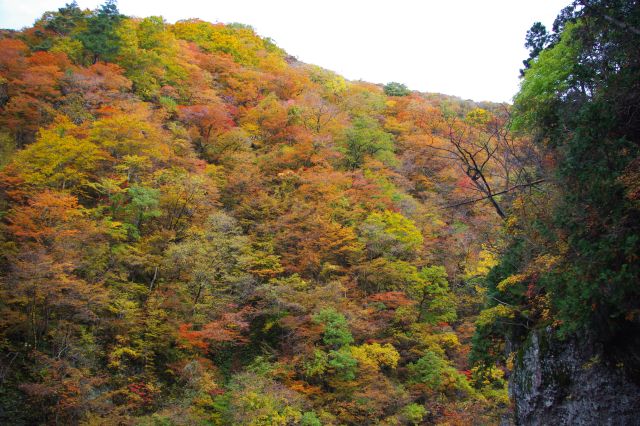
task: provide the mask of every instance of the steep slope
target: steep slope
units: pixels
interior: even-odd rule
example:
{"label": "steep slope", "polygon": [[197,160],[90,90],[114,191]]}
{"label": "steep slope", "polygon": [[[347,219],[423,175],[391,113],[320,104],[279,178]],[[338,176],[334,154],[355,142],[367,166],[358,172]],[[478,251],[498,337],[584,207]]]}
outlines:
{"label": "steep slope", "polygon": [[473,370],[467,360],[473,323],[484,298],[481,285],[500,243],[500,216],[508,213],[513,187],[528,186],[535,174],[535,153],[524,138],[516,138],[504,128],[510,114],[506,106],[465,102],[444,96],[411,93],[397,83],[382,87],[362,82],[350,82],[320,67],[300,63],[245,25],[184,21],[171,25],[156,17],[137,19],[121,16],[112,1],[95,11],[82,11],[73,4],[46,14],[32,27],[19,32],[3,32],[0,41],[0,215],[1,219],[0,302],[0,421],[15,424],[342,424],[497,423],[508,402],[502,369]]}

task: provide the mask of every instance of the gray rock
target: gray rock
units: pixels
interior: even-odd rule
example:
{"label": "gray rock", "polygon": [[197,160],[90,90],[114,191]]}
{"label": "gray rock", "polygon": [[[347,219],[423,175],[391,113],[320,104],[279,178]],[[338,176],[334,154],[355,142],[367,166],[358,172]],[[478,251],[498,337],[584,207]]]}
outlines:
{"label": "gray rock", "polygon": [[586,338],[574,338],[562,340],[555,338],[550,330],[532,331],[527,341],[520,349],[510,378],[509,389],[510,396],[514,402],[514,422],[519,425],[640,425],[640,387],[627,376],[623,364],[614,365],[604,360],[604,348]]}

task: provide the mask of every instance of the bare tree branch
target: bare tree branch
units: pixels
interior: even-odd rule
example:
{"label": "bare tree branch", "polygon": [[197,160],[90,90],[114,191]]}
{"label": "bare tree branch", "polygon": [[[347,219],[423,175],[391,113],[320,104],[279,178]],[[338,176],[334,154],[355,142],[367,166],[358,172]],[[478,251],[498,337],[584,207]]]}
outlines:
{"label": "bare tree branch", "polygon": [[542,183],[546,181],[546,179],[540,179],[533,182],[522,184],[516,185],[506,190],[498,192],[479,198],[458,203],[451,205],[441,206],[441,208],[445,209],[457,207],[474,203],[488,199],[495,196],[510,192],[516,189],[533,186]]}

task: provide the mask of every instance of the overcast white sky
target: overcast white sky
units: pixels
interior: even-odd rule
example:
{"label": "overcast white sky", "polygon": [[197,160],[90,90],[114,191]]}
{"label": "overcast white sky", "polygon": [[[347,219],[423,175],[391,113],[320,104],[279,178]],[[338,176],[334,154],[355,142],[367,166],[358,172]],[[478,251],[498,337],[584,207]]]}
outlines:
{"label": "overcast white sky", "polygon": [[[526,31],[537,20],[550,27],[557,14],[570,0],[330,0],[169,0],[119,0],[120,12],[130,16],[162,15],[169,22],[194,17],[213,22],[239,22],[253,26],[259,34],[273,38],[279,46],[302,61],[333,70],[352,80],[360,79],[376,83],[399,81],[416,90],[444,93],[474,100],[509,101],[517,90],[519,69],[527,54],[523,46]],[[18,29],[31,25],[45,10],[54,10],[72,0],[0,0],[0,28]],[[77,0],[80,7],[93,9],[103,0]]]}

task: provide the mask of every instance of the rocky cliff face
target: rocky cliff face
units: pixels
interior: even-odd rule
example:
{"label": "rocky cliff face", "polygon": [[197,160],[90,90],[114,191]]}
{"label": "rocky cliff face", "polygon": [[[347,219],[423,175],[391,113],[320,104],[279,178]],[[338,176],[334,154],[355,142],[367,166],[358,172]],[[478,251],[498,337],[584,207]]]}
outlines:
{"label": "rocky cliff face", "polygon": [[510,395],[515,403],[514,418],[517,425],[640,425],[640,386],[632,380],[623,362],[614,363],[608,354],[605,345],[595,343],[587,338],[558,340],[548,330],[532,332],[527,341],[519,350],[510,381],[509,388]]}

